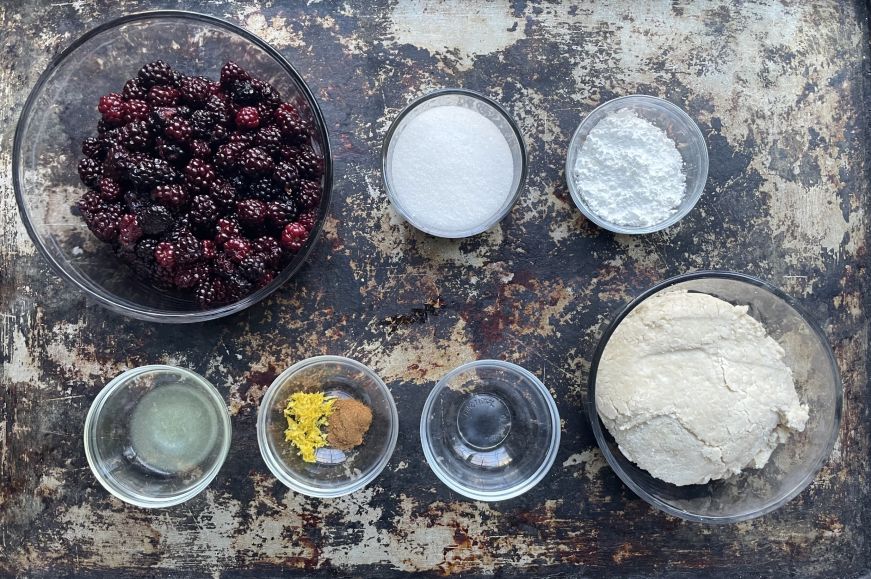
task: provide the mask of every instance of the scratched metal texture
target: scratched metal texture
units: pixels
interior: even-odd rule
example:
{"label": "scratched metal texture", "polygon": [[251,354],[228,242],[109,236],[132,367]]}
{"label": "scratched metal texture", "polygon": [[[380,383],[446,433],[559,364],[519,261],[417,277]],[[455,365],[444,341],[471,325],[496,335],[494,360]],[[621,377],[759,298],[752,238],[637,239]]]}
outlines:
{"label": "scratched metal texture", "polygon": [[[26,95],[52,56],[89,28],[124,13],[178,4],[80,0],[0,3],[0,420],[0,575],[38,577],[242,577],[430,574],[711,577],[858,577],[871,569],[871,529],[867,302],[868,44],[867,7],[861,1],[530,2],[400,1],[252,5],[226,0],[180,4],[239,24],[273,44],[303,73],[323,107],[336,157],[335,199],[325,233],[307,268],[271,298],[231,318],[192,327],[163,326],[119,318],[70,290],[35,252],[16,211],[10,176],[12,133]],[[739,525],[706,527],[665,516],[632,495],[604,463],[582,411],[589,359],[603,325],[629,298],[666,277],[700,268],[734,269],[767,279],[793,295],[820,321],[834,348],[845,386],[844,422],[834,452],[812,486],[778,512]],[[501,224],[474,239],[438,241],[411,230],[389,207],[379,177],[381,135],[402,106],[431,89],[461,85],[494,96],[519,120],[529,149],[530,178],[517,206]],[[88,472],[80,433],[87,408],[102,385],[123,370],[150,362],[188,366],[215,382],[231,409],[234,434],[228,461],[209,489],[184,505],[158,511],[136,509],[111,498]],[[400,410],[400,439],[391,463],[374,484],[346,498],[319,501],[290,492],[271,477],[257,451],[255,421],[258,402],[276,373],[304,357],[326,353],[351,356],[374,368],[390,386]],[[586,113],[607,98],[643,92],[671,99],[695,117],[708,142],[712,164],[706,191],[695,211],[668,231],[641,237],[614,236],[587,223],[571,203],[564,180],[564,156],[571,133]],[[515,361],[537,374],[553,393],[562,416],[562,444],[552,471],[527,495],[497,505],[464,500],[439,483],[426,466],[417,436],[419,414],[430,387],[452,366],[486,356]]]}

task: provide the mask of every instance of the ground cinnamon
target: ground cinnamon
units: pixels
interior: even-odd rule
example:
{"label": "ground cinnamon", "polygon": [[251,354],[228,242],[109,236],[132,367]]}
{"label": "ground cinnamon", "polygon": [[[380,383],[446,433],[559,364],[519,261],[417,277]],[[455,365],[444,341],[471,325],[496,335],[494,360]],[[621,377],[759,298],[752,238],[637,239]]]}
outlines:
{"label": "ground cinnamon", "polygon": [[372,413],[369,407],[355,399],[338,399],[334,403],[332,412],[329,416],[327,430],[327,441],[330,446],[345,451],[349,450],[361,444],[364,436],[370,427],[372,420]]}

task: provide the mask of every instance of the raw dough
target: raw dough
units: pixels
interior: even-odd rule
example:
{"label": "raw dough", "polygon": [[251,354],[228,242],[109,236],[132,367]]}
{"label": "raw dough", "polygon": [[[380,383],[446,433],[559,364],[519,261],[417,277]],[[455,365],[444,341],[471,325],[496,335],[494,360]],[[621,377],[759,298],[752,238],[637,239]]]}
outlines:
{"label": "raw dough", "polygon": [[678,485],[702,484],[739,473],[746,467],[762,468],[778,444],[786,441],[790,431],[804,431],[809,409],[799,401],[790,368],[783,362],[784,350],[766,332],[761,323],[747,314],[748,306],[735,306],[708,294],[673,291],[653,296],[634,309],[618,326],[604,350],[596,378],[596,403],[599,416],[627,458],[659,479]]}

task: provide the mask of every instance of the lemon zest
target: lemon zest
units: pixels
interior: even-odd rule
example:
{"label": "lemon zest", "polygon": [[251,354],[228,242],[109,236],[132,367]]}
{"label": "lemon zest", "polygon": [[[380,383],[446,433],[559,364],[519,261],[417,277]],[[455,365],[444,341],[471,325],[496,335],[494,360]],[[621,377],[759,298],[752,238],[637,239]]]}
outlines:
{"label": "lemon zest", "polygon": [[305,462],[314,463],[316,450],[327,445],[326,437],[320,428],[328,424],[328,417],[332,413],[335,397],[327,396],[321,392],[310,393],[304,392],[295,392],[290,397],[284,410],[284,415],[287,420],[288,427],[285,431],[285,440],[291,443],[298,449],[298,453]]}

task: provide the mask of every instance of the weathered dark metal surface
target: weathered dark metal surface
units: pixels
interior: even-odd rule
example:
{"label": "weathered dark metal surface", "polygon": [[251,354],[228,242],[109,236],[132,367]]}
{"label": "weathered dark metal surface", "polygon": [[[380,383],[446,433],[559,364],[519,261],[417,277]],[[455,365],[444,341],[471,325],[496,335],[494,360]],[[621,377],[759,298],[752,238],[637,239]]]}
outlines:
{"label": "weathered dark metal surface", "polygon": [[[168,327],[121,319],[87,302],[50,272],[20,225],[11,188],[10,156],[13,128],[26,94],[53,55],[90,27],[124,13],[154,7],[146,2],[77,1],[48,3],[6,2],[0,5],[0,305],[0,574],[35,576],[267,576],[285,572],[392,576],[407,571],[603,576],[856,577],[871,568],[869,393],[867,378],[867,91],[868,26],[864,4],[844,2],[526,2],[492,5],[461,0],[253,6],[226,0],[181,5],[235,21],[271,42],[298,67],[322,103],[336,154],[336,196],[326,233],[308,268],[272,298],[233,318],[192,327]],[[632,495],[603,462],[582,411],[588,361],[602,323],[635,293],[666,277],[697,268],[733,269],[761,276],[796,296],[823,324],[837,355],[846,390],[844,421],[836,449],[812,486],[778,512],[745,524],[709,528],[663,516]],[[505,104],[523,127],[532,163],[527,189],[507,220],[487,233],[465,241],[438,241],[409,229],[387,205],[378,170],[381,135],[400,107],[432,88],[453,84],[485,92]],[[80,434],[87,407],[103,384],[127,367],[158,362],[184,365],[204,374],[225,394],[233,416],[233,446],[226,465],[208,490],[185,505],[156,512],[132,508],[108,496],[88,471]],[[303,357],[326,353],[350,355],[375,368],[391,387],[402,415],[399,448],[382,476],[367,489],[338,500],[313,500],[288,491],[270,476],[257,451],[254,422],[259,399],[277,372]],[[605,99],[638,91],[668,98],[689,110],[707,137],[712,160],[708,187],[695,212],[666,232],[638,238],[614,236],[591,227],[571,204],[563,178],[564,155],[570,135],[583,115]],[[535,490],[520,498],[495,505],[462,500],[438,482],[424,463],[417,436],[419,413],[431,385],[451,367],[484,356],[521,363],[542,378],[556,397],[565,429],[555,468]]]}

